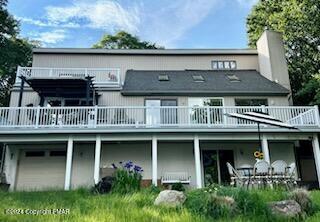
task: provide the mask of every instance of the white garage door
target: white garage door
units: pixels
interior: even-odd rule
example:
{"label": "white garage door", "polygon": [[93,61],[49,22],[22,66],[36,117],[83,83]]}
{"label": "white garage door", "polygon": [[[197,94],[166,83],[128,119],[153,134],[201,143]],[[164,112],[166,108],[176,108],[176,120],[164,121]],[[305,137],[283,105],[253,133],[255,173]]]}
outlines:
{"label": "white garage door", "polygon": [[28,150],[24,150],[20,152],[20,156],[17,177],[16,190],[34,190],[57,189],[63,189],[64,185],[65,176],[66,156],[66,151],[62,150],[32,151]]}

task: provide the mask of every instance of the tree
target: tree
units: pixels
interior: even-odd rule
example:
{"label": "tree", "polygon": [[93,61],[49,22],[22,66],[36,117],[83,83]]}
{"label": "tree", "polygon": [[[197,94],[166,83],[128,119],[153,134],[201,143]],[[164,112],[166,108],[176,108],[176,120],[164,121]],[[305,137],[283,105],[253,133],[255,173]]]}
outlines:
{"label": "tree", "polygon": [[255,47],[257,41],[265,28],[272,30],[281,32],[283,36],[286,53],[286,57],[288,64],[289,73],[293,96],[294,103],[298,105],[315,104],[320,104],[320,91],[319,89],[320,81],[318,77],[320,73],[320,1],[316,0],[260,0],[253,8],[247,19],[247,29],[250,47]]}
{"label": "tree", "polygon": [[101,40],[93,46],[93,48],[97,48],[116,49],[159,49],[164,47],[157,46],[155,43],[151,43],[146,41],[142,41],[136,36],[134,36],[124,31],[120,31],[114,35],[107,34],[103,36]]}
{"label": "tree", "polygon": [[16,69],[18,65],[23,66],[30,65],[32,56],[32,44],[25,39],[21,39],[18,37],[19,31],[19,25],[17,21],[10,15],[6,8],[7,4],[7,0],[0,0],[0,64],[0,106],[8,106],[9,104],[10,89],[11,89],[15,81]]}

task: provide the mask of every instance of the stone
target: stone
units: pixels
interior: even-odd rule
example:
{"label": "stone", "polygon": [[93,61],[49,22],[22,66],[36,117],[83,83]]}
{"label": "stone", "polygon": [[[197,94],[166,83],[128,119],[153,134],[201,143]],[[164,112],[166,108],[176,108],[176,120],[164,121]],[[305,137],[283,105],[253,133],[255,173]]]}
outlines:
{"label": "stone", "polygon": [[186,197],[184,193],[179,191],[171,190],[163,190],[165,191],[161,191],[157,197],[154,202],[155,205],[165,205],[175,207],[180,205],[184,203],[186,199]]}
{"label": "stone", "polygon": [[284,201],[271,202],[270,201],[269,206],[273,214],[281,216],[290,217],[294,217],[299,215],[302,211],[300,205],[294,200],[282,200]]}

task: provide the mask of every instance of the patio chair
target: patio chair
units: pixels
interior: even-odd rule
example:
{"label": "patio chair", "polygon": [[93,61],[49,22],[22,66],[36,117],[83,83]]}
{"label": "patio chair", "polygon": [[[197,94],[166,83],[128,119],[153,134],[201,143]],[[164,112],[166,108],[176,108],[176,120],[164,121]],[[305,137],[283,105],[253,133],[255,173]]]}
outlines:
{"label": "patio chair", "polygon": [[271,184],[270,169],[270,165],[267,161],[263,160],[260,160],[255,163],[253,173],[253,177],[251,182],[253,186],[256,182],[257,183],[259,187],[262,183],[264,185]]}
{"label": "patio chair", "polygon": [[240,175],[236,169],[234,169],[232,165],[228,162],[226,163],[230,177],[230,184],[231,186],[235,186],[239,185],[243,186],[247,185],[248,187],[250,180],[251,179],[247,176]]}
{"label": "patio chair", "polygon": [[243,164],[238,167],[243,169],[247,168],[246,170],[238,171],[242,176],[252,176],[252,172],[253,166],[249,164]]}
{"label": "patio chair", "polygon": [[271,164],[272,170],[272,182],[276,184],[282,183],[286,184],[287,183],[286,179],[287,169],[287,163],[285,161],[281,160],[276,160]]}
{"label": "patio chair", "polygon": [[296,165],[293,161],[292,163],[288,165],[287,171],[285,177],[289,187],[293,187],[292,188],[296,186],[297,185],[297,181],[298,179],[296,177]]}

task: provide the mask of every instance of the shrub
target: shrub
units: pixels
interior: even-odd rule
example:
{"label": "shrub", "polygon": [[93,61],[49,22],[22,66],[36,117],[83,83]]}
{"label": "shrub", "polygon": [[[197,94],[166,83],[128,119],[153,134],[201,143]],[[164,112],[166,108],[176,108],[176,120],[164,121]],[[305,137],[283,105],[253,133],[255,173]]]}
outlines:
{"label": "shrub", "polygon": [[100,194],[109,193],[111,190],[114,179],[113,177],[108,176],[103,178],[99,181],[99,183],[94,186],[92,190],[95,193]]}
{"label": "shrub", "polygon": [[143,193],[159,194],[161,192],[161,188],[158,186],[156,186],[152,184],[153,185],[151,185],[141,191],[145,192]]}
{"label": "shrub", "polygon": [[235,202],[233,198],[224,196],[217,196],[216,191],[215,191],[210,188],[204,188],[206,189],[201,189],[189,191],[187,194],[187,199],[185,203],[185,207],[189,209],[192,212],[196,214],[203,215],[214,218],[219,218],[221,217],[226,218],[231,216],[235,210]]}
{"label": "shrub", "polygon": [[125,163],[120,162],[120,167],[118,167],[114,164],[112,164],[115,169],[114,177],[114,181],[112,185],[112,192],[120,193],[121,194],[125,194],[135,192],[140,190],[142,177],[141,173],[143,172],[142,168],[140,166],[133,164],[132,160],[127,162]]}
{"label": "shrub", "polygon": [[182,183],[175,183],[173,184],[171,189],[174,190],[184,192],[185,190],[185,188]]}

